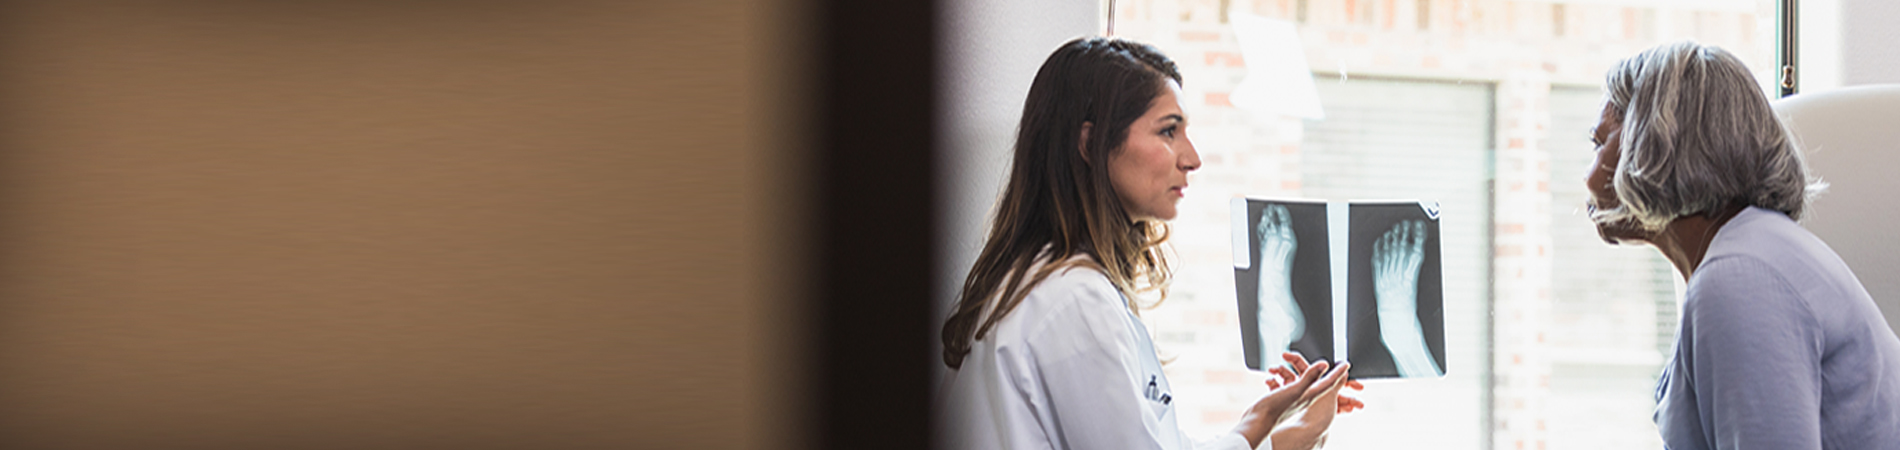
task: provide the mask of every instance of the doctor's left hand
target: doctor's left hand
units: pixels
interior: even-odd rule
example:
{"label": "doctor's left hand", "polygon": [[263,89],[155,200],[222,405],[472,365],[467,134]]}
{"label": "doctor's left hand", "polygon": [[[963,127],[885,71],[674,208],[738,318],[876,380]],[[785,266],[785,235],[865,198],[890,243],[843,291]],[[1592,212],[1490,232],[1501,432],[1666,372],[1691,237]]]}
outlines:
{"label": "doctor's left hand", "polygon": [[[1266,381],[1270,389],[1277,389],[1283,384],[1289,384],[1295,379],[1293,374],[1297,372],[1302,373],[1309,369],[1308,364],[1302,356],[1296,352],[1283,353],[1282,357],[1293,369],[1289,371],[1286,367],[1275,367],[1268,370],[1273,374],[1279,376],[1278,380],[1270,378]],[[1342,391],[1338,398],[1336,413],[1348,413],[1365,407],[1363,402],[1349,395],[1345,395]],[[1322,390],[1318,388],[1309,388],[1306,392],[1294,405],[1302,406],[1312,403]],[[1364,390],[1363,384],[1354,380],[1348,380],[1344,382],[1344,387],[1354,390]]]}
{"label": "doctor's left hand", "polygon": [[1350,369],[1350,363],[1343,362],[1327,378],[1313,384],[1309,389],[1316,389],[1321,392],[1311,403],[1300,409],[1298,414],[1290,414],[1292,419],[1281,422],[1270,434],[1273,450],[1309,450],[1323,446],[1331,424],[1339,408],[1340,390],[1346,386],[1344,374]]}

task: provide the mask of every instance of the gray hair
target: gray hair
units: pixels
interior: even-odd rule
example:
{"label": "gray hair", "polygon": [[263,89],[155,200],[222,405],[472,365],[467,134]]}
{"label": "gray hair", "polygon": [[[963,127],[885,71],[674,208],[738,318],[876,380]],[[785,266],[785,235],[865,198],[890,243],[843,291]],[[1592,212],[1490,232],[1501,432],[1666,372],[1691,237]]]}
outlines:
{"label": "gray hair", "polygon": [[1621,152],[1611,181],[1620,207],[1596,211],[1591,218],[1599,223],[1630,222],[1653,232],[1676,218],[1709,212],[1727,205],[1749,205],[1779,211],[1798,221],[1808,201],[1827,187],[1808,172],[1803,157],[1743,62],[1723,49],[1687,41],[1657,46],[1622,61],[1606,75],[1607,105],[1622,123]]}

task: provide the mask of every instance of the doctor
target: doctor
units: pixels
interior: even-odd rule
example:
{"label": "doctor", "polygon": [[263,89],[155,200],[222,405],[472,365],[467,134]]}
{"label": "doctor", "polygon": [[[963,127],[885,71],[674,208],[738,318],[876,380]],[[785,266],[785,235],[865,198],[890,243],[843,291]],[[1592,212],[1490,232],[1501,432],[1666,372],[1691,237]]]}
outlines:
{"label": "doctor", "polygon": [[1186,133],[1187,119],[1181,105],[1180,76],[1173,62],[1148,45],[1118,39],[1084,38],[1065,43],[1044,62],[1031,85],[1014,150],[1013,166],[986,243],[963,285],[959,301],[943,329],[944,361],[952,370],[941,393],[940,436],[949,449],[1309,449],[1320,443],[1335,414],[1363,407],[1357,400],[1339,395],[1350,363],[1329,372],[1324,361],[1309,367],[1298,354],[1284,355],[1291,367],[1274,367],[1268,394],[1247,410],[1233,430],[1198,442],[1184,438],[1177,427],[1171,389],[1131,298],[1148,293],[1162,294],[1171,273],[1160,247],[1187,184],[1186,175],[1202,164]]}

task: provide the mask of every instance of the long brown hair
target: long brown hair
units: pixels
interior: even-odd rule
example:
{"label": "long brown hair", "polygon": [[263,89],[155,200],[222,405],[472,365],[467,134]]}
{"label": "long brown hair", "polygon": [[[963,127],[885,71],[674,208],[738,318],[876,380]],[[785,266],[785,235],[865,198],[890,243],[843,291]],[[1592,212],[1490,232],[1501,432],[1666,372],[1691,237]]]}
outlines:
{"label": "long brown hair", "polygon": [[[1042,64],[1029,90],[1015,143],[1012,169],[987,240],[962,287],[957,306],[943,327],[944,363],[958,369],[974,343],[1027,296],[1028,291],[1057,270],[1082,265],[1101,271],[1126,296],[1165,289],[1171,274],[1160,246],[1168,237],[1167,225],[1156,220],[1132,221],[1112,186],[1106,164],[1124,145],[1130,125],[1145,113],[1170,81],[1182,82],[1174,63],[1151,46],[1127,40],[1094,37],[1075,39],[1062,45]],[[1031,274],[1038,262],[1047,263]]]}

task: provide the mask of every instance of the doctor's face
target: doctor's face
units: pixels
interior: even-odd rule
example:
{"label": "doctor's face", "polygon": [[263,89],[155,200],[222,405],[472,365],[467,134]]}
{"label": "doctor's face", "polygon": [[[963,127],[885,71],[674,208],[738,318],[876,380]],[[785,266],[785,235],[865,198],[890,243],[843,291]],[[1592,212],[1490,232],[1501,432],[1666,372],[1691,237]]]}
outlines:
{"label": "doctor's face", "polygon": [[1184,197],[1188,173],[1198,169],[1201,162],[1186,132],[1187,122],[1180,102],[1181,94],[1179,85],[1170,79],[1144,114],[1130,125],[1125,143],[1109,157],[1108,167],[1111,184],[1132,220],[1170,220],[1177,215],[1176,203]]}

